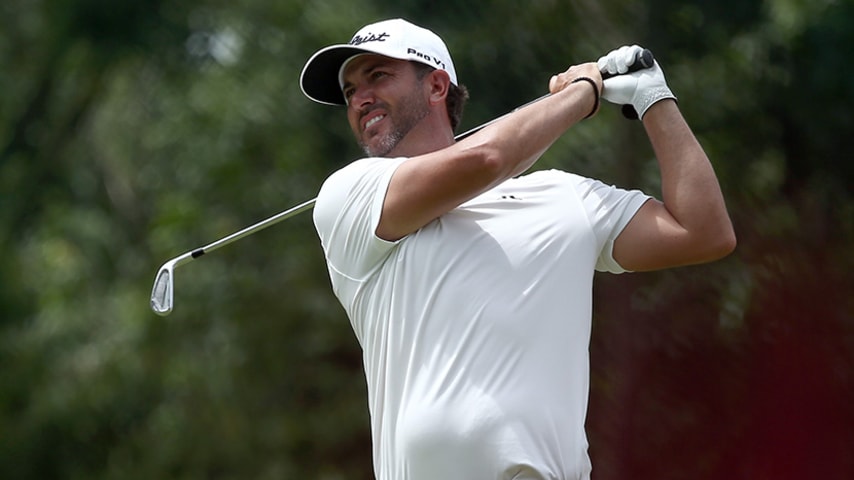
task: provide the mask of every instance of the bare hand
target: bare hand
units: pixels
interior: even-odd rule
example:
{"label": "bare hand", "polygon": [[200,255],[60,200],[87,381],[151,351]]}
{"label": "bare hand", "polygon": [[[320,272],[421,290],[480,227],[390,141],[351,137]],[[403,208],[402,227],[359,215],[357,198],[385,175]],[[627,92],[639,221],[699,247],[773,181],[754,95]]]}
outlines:
{"label": "bare hand", "polygon": [[601,74],[597,65],[595,62],[590,62],[579,65],[574,65],[564,72],[551,77],[549,84],[550,93],[554,94],[564,89],[580,77],[587,77],[594,81],[600,93],[603,87],[603,82]]}

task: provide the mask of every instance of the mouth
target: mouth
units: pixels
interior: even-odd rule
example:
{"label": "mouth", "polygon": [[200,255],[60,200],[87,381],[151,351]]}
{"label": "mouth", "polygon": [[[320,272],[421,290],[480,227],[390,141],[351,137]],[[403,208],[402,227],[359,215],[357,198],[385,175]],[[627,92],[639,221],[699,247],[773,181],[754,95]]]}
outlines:
{"label": "mouth", "polygon": [[379,114],[370,118],[365,122],[363,127],[363,131],[365,131],[386,117],[386,115],[384,114]]}

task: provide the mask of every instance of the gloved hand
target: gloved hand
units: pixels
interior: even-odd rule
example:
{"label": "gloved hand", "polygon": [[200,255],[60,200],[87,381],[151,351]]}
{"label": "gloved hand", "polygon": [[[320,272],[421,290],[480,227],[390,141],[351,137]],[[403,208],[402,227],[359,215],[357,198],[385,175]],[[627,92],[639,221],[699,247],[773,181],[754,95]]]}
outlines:
{"label": "gloved hand", "polygon": [[676,98],[667,85],[665,79],[664,74],[657,62],[650,68],[645,68],[629,74],[625,74],[643,49],[638,45],[621,47],[610,52],[598,60],[597,65],[601,72],[616,75],[603,81],[602,99],[612,103],[624,105],[624,113],[628,117],[632,118],[626,111],[625,106],[630,105],[641,119],[649,107],[660,100]]}

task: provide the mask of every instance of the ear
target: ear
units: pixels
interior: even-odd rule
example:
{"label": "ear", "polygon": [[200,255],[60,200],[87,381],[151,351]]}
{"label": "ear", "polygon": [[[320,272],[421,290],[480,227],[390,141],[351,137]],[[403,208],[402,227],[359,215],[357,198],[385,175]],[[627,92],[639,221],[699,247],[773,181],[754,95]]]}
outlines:
{"label": "ear", "polygon": [[429,99],[430,103],[444,104],[450,88],[450,79],[449,75],[445,70],[436,70],[430,72],[425,79],[425,84],[428,89]]}

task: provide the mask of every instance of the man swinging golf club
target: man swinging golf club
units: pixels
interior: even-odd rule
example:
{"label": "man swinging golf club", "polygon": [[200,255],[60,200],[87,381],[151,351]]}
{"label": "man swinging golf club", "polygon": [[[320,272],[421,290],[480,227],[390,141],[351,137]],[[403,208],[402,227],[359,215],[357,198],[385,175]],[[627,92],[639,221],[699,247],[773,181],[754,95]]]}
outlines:
{"label": "man swinging golf club", "polygon": [[[703,150],[682,117],[659,65],[628,74],[640,47],[621,47],[595,62],[573,66],[548,80],[549,96],[520,109],[458,142],[453,135],[466,96],[444,42],[434,33],[398,18],[364,26],[349,43],[325,48],[310,57],[301,74],[302,92],[319,103],[345,106],[350,127],[367,156],[333,173],[321,186],[313,217],[325,254],[333,290],[348,315],[361,347],[368,387],[375,475],[379,480],[588,479],[591,469],[584,429],[589,383],[588,346],[591,328],[593,271],[615,272],[649,270],[712,261],[731,253],[736,241],[715,174]],[[600,97],[609,102],[631,105],[641,118],[660,165],[663,200],[554,169],[522,175],[568,128],[597,113]],[[603,81],[602,73],[619,74]]]}

